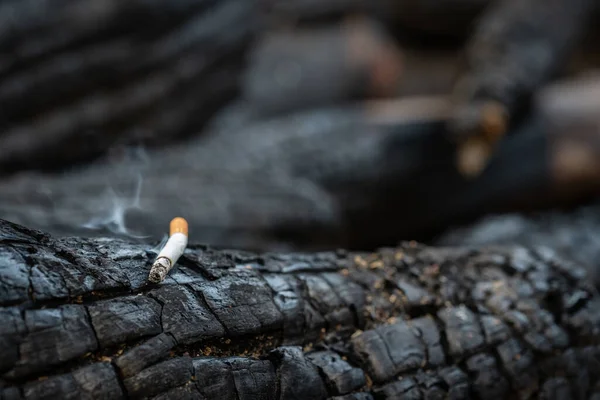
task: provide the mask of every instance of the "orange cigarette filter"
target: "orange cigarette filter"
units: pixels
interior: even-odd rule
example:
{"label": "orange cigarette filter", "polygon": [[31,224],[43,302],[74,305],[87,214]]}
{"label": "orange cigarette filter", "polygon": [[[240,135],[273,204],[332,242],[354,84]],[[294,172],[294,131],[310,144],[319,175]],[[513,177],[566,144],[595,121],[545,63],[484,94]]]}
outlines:
{"label": "orange cigarette filter", "polygon": [[182,233],[186,236],[190,236],[188,234],[188,223],[184,218],[180,217],[175,217],[177,218],[172,219],[170,223],[170,236],[174,235],[176,233]]}

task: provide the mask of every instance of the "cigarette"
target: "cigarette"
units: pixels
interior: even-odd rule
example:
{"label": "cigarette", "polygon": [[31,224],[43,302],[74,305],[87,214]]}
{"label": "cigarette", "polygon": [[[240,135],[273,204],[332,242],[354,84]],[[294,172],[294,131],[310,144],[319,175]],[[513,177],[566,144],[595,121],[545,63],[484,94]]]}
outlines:
{"label": "cigarette", "polygon": [[149,281],[156,283],[162,282],[178,260],[183,254],[188,242],[188,223],[184,218],[176,217],[170,223],[170,237],[165,245],[158,255],[149,273]]}

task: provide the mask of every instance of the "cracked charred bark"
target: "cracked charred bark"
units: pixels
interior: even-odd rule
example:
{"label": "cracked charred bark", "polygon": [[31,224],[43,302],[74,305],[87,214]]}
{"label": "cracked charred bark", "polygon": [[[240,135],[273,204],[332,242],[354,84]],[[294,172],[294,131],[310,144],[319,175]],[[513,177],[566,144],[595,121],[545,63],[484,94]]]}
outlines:
{"label": "cracked charred bark", "polygon": [[472,248],[431,248],[412,243],[367,254],[340,251],[328,253],[258,254],[191,246],[167,279],[160,285],[148,285],[146,278],[153,258],[148,245],[112,239],[57,238],[0,220],[0,362],[2,398],[47,399],[55,398],[262,399],[484,398],[590,398],[598,393],[600,345],[600,297],[586,279],[585,270],[555,254],[522,247]]}
{"label": "cracked charred bark", "polygon": [[597,234],[600,227],[600,203],[597,201],[589,205],[566,211],[555,210],[536,213],[532,215],[510,214],[499,214],[486,217],[477,221],[472,224],[448,231],[436,240],[436,245],[449,246],[463,245],[472,246],[487,246],[492,244],[536,246],[545,248],[544,252],[550,254],[557,251],[572,260],[586,267],[590,276],[596,285],[600,287],[600,239]]}

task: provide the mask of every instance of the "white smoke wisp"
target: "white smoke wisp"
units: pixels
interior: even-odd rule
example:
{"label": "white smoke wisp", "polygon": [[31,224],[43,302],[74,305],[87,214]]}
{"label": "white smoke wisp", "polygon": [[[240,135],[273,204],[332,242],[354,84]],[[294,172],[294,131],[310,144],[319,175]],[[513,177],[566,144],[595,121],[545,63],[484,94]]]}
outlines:
{"label": "white smoke wisp", "polygon": [[105,193],[109,207],[90,219],[88,222],[82,225],[83,228],[94,230],[105,229],[112,233],[139,239],[147,238],[149,236],[142,236],[134,234],[127,228],[125,218],[128,211],[133,210],[141,210],[140,203],[140,198],[143,179],[141,175],[139,175],[136,185],[135,193],[131,198],[119,196],[110,186]]}
{"label": "white smoke wisp", "polygon": [[165,233],[160,243],[153,247],[148,249],[147,251],[154,254],[158,255],[162,249],[163,249],[167,242],[169,238],[169,235]]}
{"label": "white smoke wisp", "polygon": [[97,197],[93,204],[94,214],[87,222],[80,226],[85,229],[96,230],[105,230],[116,235],[121,235],[137,239],[145,239],[150,236],[138,235],[126,226],[126,216],[129,211],[136,210],[142,211],[141,203],[141,199],[143,183],[143,168],[149,164],[149,159],[145,151],[141,146],[135,148],[128,148],[121,152],[124,156],[120,158],[120,162],[126,163],[129,171],[127,175],[131,175],[134,179],[133,183],[133,193],[118,193],[114,185],[108,182],[107,187],[103,194]]}

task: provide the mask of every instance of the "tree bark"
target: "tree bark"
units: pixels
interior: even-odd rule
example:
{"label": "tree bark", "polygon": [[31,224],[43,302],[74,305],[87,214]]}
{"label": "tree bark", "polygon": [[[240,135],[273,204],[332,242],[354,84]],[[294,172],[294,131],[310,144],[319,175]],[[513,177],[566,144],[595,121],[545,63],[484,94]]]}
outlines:
{"label": "tree bark", "polygon": [[584,269],[548,250],[502,247],[484,249],[424,247],[413,242],[372,253],[257,254],[192,245],[162,285],[151,285],[146,280],[153,257],[150,245],[112,239],[56,238],[0,220],[0,365],[2,398],[48,399],[59,398],[252,399],[489,398],[590,398],[597,394],[600,316],[600,297],[587,281]]}

